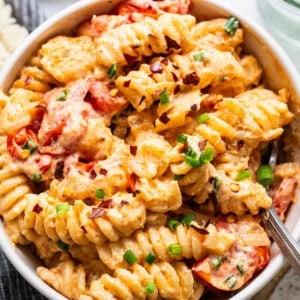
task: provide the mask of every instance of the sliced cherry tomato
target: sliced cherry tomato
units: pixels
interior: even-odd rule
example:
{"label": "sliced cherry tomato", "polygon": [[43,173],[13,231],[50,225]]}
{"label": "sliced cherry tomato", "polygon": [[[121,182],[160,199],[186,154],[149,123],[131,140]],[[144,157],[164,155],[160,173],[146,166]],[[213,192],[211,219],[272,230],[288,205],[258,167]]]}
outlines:
{"label": "sliced cherry tomato", "polygon": [[259,262],[258,265],[256,269],[256,271],[259,271],[263,269],[268,263],[270,259],[270,248],[265,246],[261,246],[259,247],[255,247],[256,252],[259,258]]}

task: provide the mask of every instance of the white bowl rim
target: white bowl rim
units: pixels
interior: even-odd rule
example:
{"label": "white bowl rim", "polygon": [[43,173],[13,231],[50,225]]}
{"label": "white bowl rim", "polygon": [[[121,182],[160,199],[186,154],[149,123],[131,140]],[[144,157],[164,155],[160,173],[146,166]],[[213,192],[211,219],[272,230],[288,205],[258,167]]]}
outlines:
{"label": "white bowl rim", "polygon": [[[282,48],[268,32],[249,17],[222,0],[202,0],[211,4],[225,11],[230,15],[237,17],[242,24],[245,24],[252,28],[256,35],[261,38],[264,42],[281,61],[284,61],[284,71],[288,76],[291,82],[300,82],[300,77],[298,72],[288,56]],[[10,243],[2,222],[0,222],[0,236],[5,237],[0,239],[0,246],[8,259],[25,280],[28,282],[37,290],[48,299],[61,300],[66,300],[66,298],[57,292],[39,278],[36,274],[32,274],[30,269],[17,253],[15,250],[15,246]],[[67,7],[46,21],[29,35],[15,51],[0,73],[0,89],[5,77],[17,60],[21,57],[24,50],[28,48],[35,40],[39,36],[53,25],[64,18],[68,15],[82,9],[86,6],[92,4],[96,4],[105,1],[99,0],[87,0],[77,2]],[[279,254],[252,282],[234,296],[229,299],[234,300],[248,300],[264,287],[271,279],[285,264],[285,260],[282,254]],[[300,227],[300,215],[294,227],[292,234],[296,240],[300,240],[300,231],[296,229]],[[298,95],[300,95],[300,86],[295,84],[294,87]]]}

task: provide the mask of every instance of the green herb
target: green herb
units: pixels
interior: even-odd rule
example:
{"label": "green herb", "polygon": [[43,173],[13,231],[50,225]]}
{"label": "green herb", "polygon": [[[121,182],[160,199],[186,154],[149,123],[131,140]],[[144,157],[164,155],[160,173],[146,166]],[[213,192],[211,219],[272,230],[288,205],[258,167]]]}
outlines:
{"label": "green herb", "polygon": [[205,60],[205,53],[203,52],[199,52],[201,53],[194,54],[193,57],[195,61],[197,61],[201,62]]}
{"label": "green herb", "polygon": [[250,170],[247,169],[245,170],[240,171],[236,177],[237,182],[238,181],[241,181],[250,177],[251,175],[251,174]]}
{"label": "green herb", "polygon": [[164,91],[160,93],[159,98],[161,104],[168,104],[170,101],[168,93],[166,89]]}
{"label": "green herb", "polygon": [[183,134],[179,134],[177,137],[177,142],[183,144],[185,144],[187,141],[188,137],[187,136]]}
{"label": "green herb", "polygon": [[219,269],[223,262],[222,259],[222,257],[212,257],[211,260],[211,262],[213,266],[215,269]]}
{"label": "green herb", "polygon": [[208,149],[202,151],[200,155],[199,162],[200,160],[200,164],[204,164],[208,163],[212,161],[214,157],[214,152],[212,148],[208,148]]}
{"label": "green herb", "polygon": [[185,176],[182,174],[174,174],[173,177],[174,180],[179,180]]}
{"label": "green herb", "polygon": [[196,158],[189,156],[185,156],[185,162],[190,166],[194,168],[198,167],[199,165],[200,167],[200,161]]}
{"label": "green herb", "polygon": [[243,275],[247,272],[247,270],[243,262],[241,262],[237,264],[236,267],[240,274]]}
{"label": "green herb", "polygon": [[148,294],[150,294],[154,293],[154,292],[156,288],[156,287],[155,283],[151,282],[149,282],[145,288],[145,292]]}
{"label": "green herb", "polygon": [[130,265],[132,265],[137,261],[137,257],[135,255],[132,251],[132,249],[131,251],[130,249],[126,251],[123,256],[124,260]]}
{"label": "green herb", "polygon": [[237,280],[236,276],[232,274],[233,275],[228,276],[224,282],[230,289],[233,289],[237,282]]}
{"label": "green herb", "polygon": [[182,253],[182,249],[181,245],[177,244],[170,244],[168,247],[168,252],[172,255],[181,255]]}
{"label": "green herb", "polygon": [[117,71],[117,65],[115,64],[113,64],[107,72],[107,74],[109,78],[110,79],[111,79],[116,75]]}
{"label": "green herb", "polygon": [[56,99],[58,101],[66,101],[69,93],[71,91],[68,89],[63,89],[65,90],[61,90],[58,95]]}
{"label": "green herb", "polygon": [[217,176],[216,175],[214,184],[213,189],[216,194],[219,190],[222,182],[222,179],[219,177]]}
{"label": "green herb", "polygon": [[56,212],[58,216],[62,216],[66,215],[66,213],[70,210],[70,206],[69,203],[65,202],[61,202],[63,203],[60,203],[55,206]]}
{"label": "green herb", "polygon": [[31,154],[35,152],[37,150],[38,146],[35,141],[31,138],[30,137],[22,147],[23,150],[30,150],[30,152]]}
{"label": "green herb", "polygon": [[145,259],[146,262],[151,265],[156,259],[156,256],[150,252],[150,254],[149,252]]}
{"label": "green herb", "polygon": [[265,187],[269,185],[273,182],[274,178],[273,172],[271,166],[267,165],[263,165],[258,168],[257,173],[258,182],[264,186],[266,186]]}
{"label": "green herb", "polygon": [[204,123],[210,119],[210,117],[208,113],[204,113],[202,114],[197,116],[196,119],[197,123],[202,124],[200,123]]}
{"label": "green herb", "polygon": [[31,181],[36,182],[40,182],[42,178],[42,175],[38,173],[34,173],[31,178]]}
{"label": "green herb", "polygon": [[95,196],[98,198],[103,199],[105,196],[105,192],[101,189],[97,189],[95,193]]}
{"label": "green herb", "polygon": [[182,217],[181,223],[185,225],[190,225],[191,222],[195,219],[195,215],[191,213],[186,214],[183,218]]}
{"label": "green herb", "polygon": [[224,29],[227,34],[232,35],[234,34],[239,27],[239,21],[234,17],[230,17],[226,22],[224,26]]}
{"label": "green herb", "polygon": [[195,158],[196,158],[197,154],[197,153],[192,147],[188,146],[189,147],[185,150],[184,155],[189,156]]}
{"label": "green herb", "polygon": [[56,243],[56,244],[60,249],[64,251],[68,251],[69,247],[69,245],[60,240],[59,239]]}
{"label": "green herb", "polygon": [[174,219],[169,219],[167,222],[168,227],[171,229],[175,231],[180,224],[180,222],[178,220]]}

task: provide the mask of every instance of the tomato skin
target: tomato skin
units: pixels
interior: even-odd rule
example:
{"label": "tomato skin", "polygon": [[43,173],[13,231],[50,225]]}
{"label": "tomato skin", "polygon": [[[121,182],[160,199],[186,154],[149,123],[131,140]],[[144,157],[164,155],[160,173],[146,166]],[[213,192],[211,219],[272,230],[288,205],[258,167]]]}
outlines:
{"label": "tomato skin", "polygon": [[259,247],[255,247],[256,252],[259,258],[259,263],[257,267],[256,272],[257,272],[263,269],[268,263],[270,259],[270,248],[265,246],[261,246]]}

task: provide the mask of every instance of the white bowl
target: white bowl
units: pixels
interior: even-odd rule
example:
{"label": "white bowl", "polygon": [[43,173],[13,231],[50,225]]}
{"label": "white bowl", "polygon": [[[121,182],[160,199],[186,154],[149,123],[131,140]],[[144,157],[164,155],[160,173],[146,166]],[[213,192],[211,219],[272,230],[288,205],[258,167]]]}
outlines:
{"label": "white bowl", "polygon": [[[288,88],[291,93],[293,102],[300,110],[300,79],[297,71],[292,63],[282,49],[268,33],[253,21],[246,16],[226,4],[226,1],[212,0],[194,0],[193,14],[200,19],[209,19],[217,17],[225,17],[234,16],[238,18],[241,23],[245,33],[244,39],[247,50],[258,58],[264,69],[265,77],[270,88],[277,90],[283,87]],[[24,63],[32,56],[39,46],[50,38],[58,34],[69,33],[72,28],[83,21],[90,18],[94,14],[98,14],[108,12],[114,5],[121,1],[95,0],[85,0],[77,3],[65,9],[47,21],[30,35],[15,52],[0,74],[0,89],[7,91],[18,74]],[[37,259],[26,249],[12,245],[6,233],[2,222],[0,222],[0,245],[8,258],[22,276],[34,287],[46,297],[50,299],[61,300],[65,298],[42,281],[36,274],[35,270],[38,263]],[[274,276],[284,264],[284,259],[277,247],[273,244],[272,248],[271,261],[265,269],[243,289],[232,298],[232,300],[245,299],[249,299],[265,286]],[[290,210],[286,220],[286,224],[298,241],[300,237],[300,219],[300,203],[294,204]],[[297,124],[300,118],[296,116]]]}

